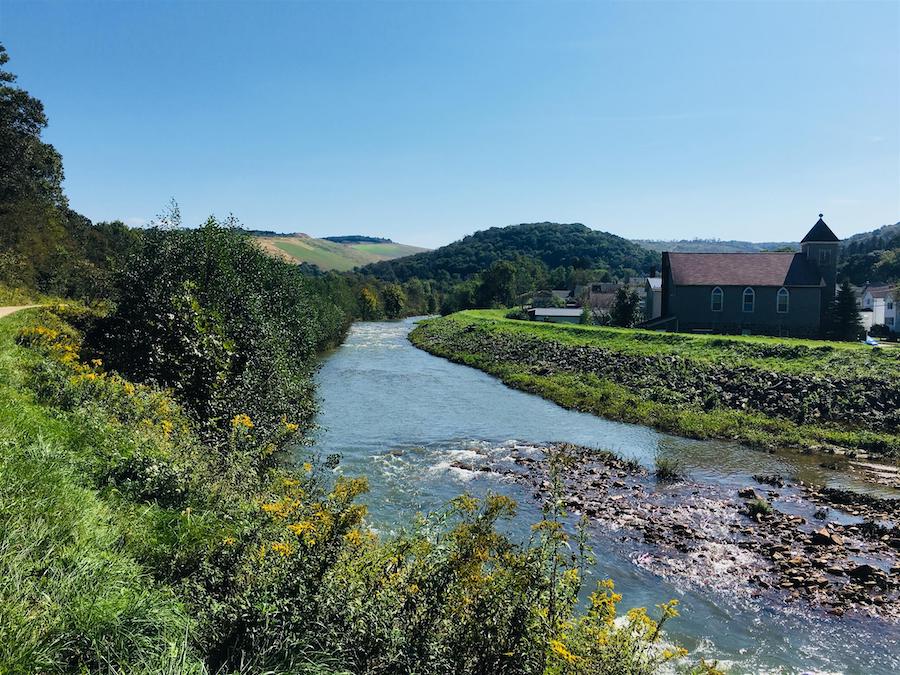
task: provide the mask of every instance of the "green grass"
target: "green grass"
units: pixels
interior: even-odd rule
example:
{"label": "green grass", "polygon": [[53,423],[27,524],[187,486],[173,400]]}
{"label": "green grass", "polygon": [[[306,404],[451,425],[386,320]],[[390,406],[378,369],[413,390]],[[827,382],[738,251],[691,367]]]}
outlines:
{"label": "green grass", "polygon": [[876,349],[860,343],[853,343],[755,336],[692,335],[610,327],[528,322],[505,318],[506,310],[469,310],[453,315],[451,320],[466,324],[489,325],[492,331],[549,339],[570,345],[602,347],[628,354],[646,356],[675,355],[710,364],[741,365],[787,373],[828,374],[834,376],[869,375],[882,377],[894,373],[900,379],[900,351]]}
{"label": "green grass", "polygon": [[351,245],[355,250],[360,251],[373,256],[375,260],[391,259],[415,254],[428,250],[423,248],[394,243],[365,243]]}
{"label": "green grass", "polygon": [[123,542],[128,536],[114,502],[102,498],[78,470],[99,440],[90,430],[36,402],[25,387],[26,370],[35,356],[14,343],[15,332],[30,321],[33,311],[23,311],[0,320],[0,673],[57,672],[84,667],[92,671],[131,673],[204,672],[198,660],[192,658],[186,644],[193,623],[171,589],[159,583],[124,549]]}
{"label": "green grass", "polygon": [[410,335],[414,344],[434,354],[483,370],[501,379],[507,385],[545,397],[564,407],[630,423],[647,425],[669,433],[702,439],[727,439],[770,449],[782,447],[808,449],[828,446],[892,456],[900,456],[900,434],[866,429],[865,419],[852,427],[831,424],[803,424],[754,411],[714,406],[709,409],[683,403],[677,387],[665,391],[645,392],[632,390],[615,381],[584,372],[537,372],[519,363],[503,359],[502,353],[472,353],[465,348],[467,329],[486,329],[493,337],[534,338],[579,346],[594,346],[639,356],[670,355],[686,358],[685,366],[710,367],[725,364],[793,373],[858,375],[887,377],[895,372],[900,382],[897,357],[875,352],[861,345],[767,338],[694,336],[612,328],[522,322],[503,318],[503,310],[473,310],[423,322]]}

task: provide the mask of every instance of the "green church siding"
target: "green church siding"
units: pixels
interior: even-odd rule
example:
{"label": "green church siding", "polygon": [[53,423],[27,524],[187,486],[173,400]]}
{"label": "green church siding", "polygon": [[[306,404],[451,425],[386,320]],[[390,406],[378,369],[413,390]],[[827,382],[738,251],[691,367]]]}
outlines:
{"label": "green church siding", "polygon": [[715,286],[674,286],[667,284],[669,292],[665,302],[668,314],[677,317],[677,330],[682,332],[703,331],[738,334],[747,331],[753,334],[802,337],[819,335],[822,291],[820,287],[787,287],[790,295],[788,312],[783,314],[777,312],[776,304],[779,287],[760,286],[752,287],[755,293],[754,312],[743,313],[743,293],[746,286],[719,286],[723,292],[723,307],[721,312],[712,312],[711,307],[711,294]]}

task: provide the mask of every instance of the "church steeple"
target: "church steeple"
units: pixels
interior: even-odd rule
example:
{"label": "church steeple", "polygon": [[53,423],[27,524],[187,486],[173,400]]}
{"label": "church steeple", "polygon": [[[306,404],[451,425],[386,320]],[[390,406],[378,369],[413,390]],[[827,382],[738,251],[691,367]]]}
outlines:
{"label": "church steeple", "polygon": [[841,241],[838,238],[823,220],[823,214],[819,213],[819,220],[815,224],[801,241],[801,244],[809,242],[826,243],[837,242]]}
{"label": "church steeple", "polygon": [[840,240],[823,220],[821,212],[816,223],[801,241],[801,249],[808,261],[817,267],[825,284],[825,302],[834,298],[836,288],[837,260]]}

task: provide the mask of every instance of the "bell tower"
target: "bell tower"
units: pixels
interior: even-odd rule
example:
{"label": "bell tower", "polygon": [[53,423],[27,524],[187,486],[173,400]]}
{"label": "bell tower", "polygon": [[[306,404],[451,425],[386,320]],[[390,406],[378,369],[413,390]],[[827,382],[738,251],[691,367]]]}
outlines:
{"label": "bell tower", "polygon": [[837,263],[840,241],[823,220],[823,214],[819,213],[819,219],[816,223],[801,241],[801,251],[806,256],[807,260],[818,268],[826,285],[824,300],[826,302],[834,299],[836,287]]}

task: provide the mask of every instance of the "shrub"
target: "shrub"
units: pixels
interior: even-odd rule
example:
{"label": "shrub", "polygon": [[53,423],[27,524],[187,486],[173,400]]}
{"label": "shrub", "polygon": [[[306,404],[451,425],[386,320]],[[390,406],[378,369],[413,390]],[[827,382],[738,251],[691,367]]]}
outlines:
{"label": "shrub", "polygon": [[274,437],[287,421],[308,430],[316,409],[310,376],[319,352],[341,340],[348,326],[348,317],[309,284],[293,265],[267,256],[233,223],[220,224],[212,218],[198,230],[148,229],[117,279],[118,307],[88,334],[88,347],[112,368],[134,380],[169,387],[208,434],[227,440],[234,415],[246,414],[254,421],[253,433],[260,438]]}
{"label": "shrub", "polygon": [[680,462],[676,460],[658,456],[655,461],[655,470],[654,474],[658,482],[676,482],[684,479],[684,469]]}
{"label": "shrub", "polygon": [[520,308],[510,310],[504,315],[506,319],[525,320],[529,320],[530,318],[527,312]]}
{"label": "shrub", "polygon": [[767,515],[773,513],[773,508],[769,502],[763,498],[757,498],[747,503],[746,507],[749,517],[755,517],[758,515]]}

